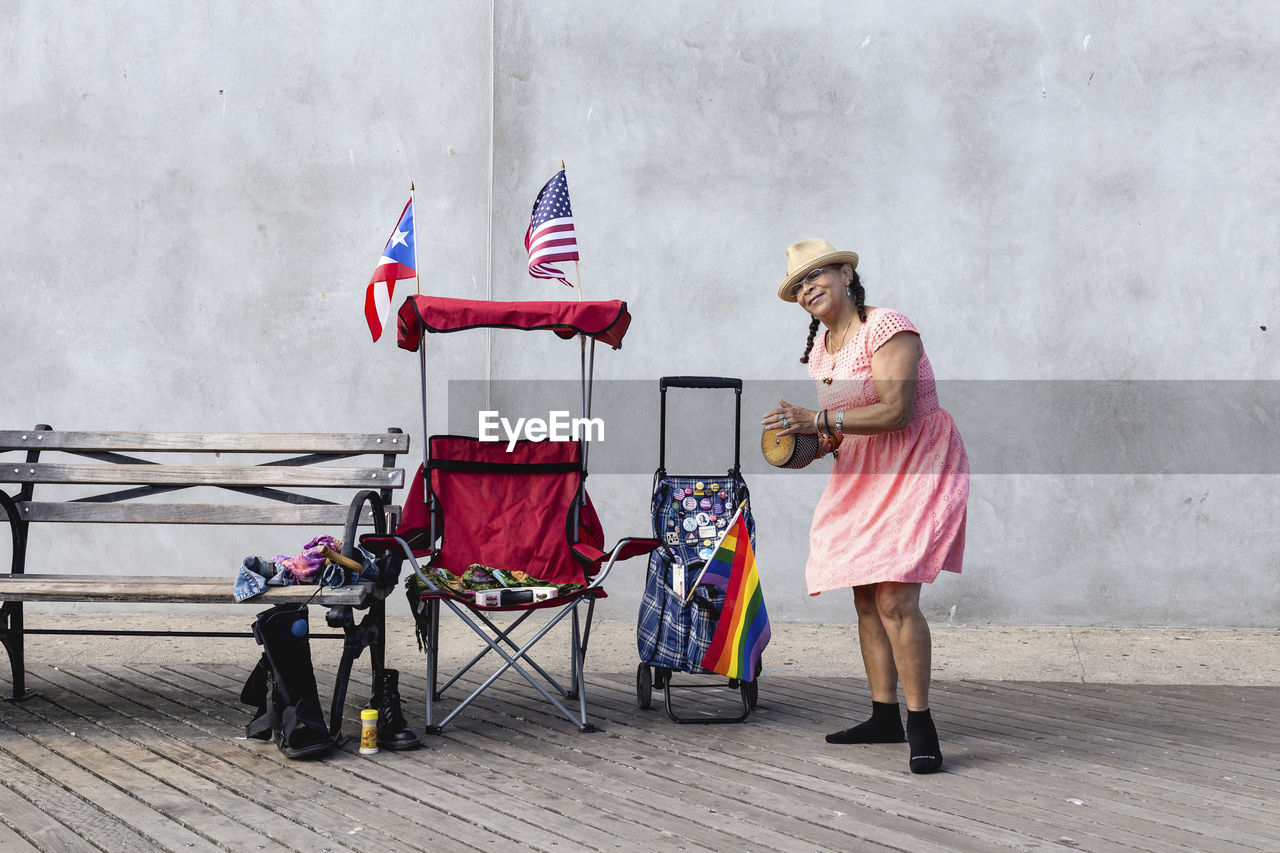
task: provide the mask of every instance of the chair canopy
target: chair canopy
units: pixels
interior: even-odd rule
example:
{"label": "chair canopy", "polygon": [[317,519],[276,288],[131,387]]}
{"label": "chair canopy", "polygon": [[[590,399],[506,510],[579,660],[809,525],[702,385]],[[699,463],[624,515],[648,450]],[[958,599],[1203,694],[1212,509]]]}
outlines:
{"label": "chair canopy", "polygon": [[410,295],[398,311],[398,346],[411,352],[419,349],[423,332],[440,333],[479,328],[503,328],[523,330],[550,330],[566,340],[582,333],[618,350],[631,320],[625,303],[619,300],[601,301],[523,301],[507,302],[472,300],[422,295]]}
{"label": "chair canopy", "polygon": [[[438,550],[432,555],[431,564],[461,575],[472,563],[507,571],[519,570],[552,584],[587,583],[587,561],[574,556],[572,546],[579,541],[598,549],[603,545],[603,532],[588,497],[578,509],[578,530],[574,531],[574,505],[582,482],[579,443],[519,441],[510,453],[505,442],[482,442],[470,437],[434,436],[430,440],[430,459],[426,465],[437,515]],[[401,536],[431,527],[422,493],[424,480],[421,474],[415,477],[400,526]]]}

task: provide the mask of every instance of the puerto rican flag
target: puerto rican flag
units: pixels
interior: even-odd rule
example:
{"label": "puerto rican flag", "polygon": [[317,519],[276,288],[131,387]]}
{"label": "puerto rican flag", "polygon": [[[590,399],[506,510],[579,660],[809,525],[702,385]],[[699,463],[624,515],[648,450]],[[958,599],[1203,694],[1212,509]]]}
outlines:
{"label": "puerto rican flag", "polygon": [[385,248],[367,287],[364,312],[373,340],[378,341],[390,315],[394,288],[397,281],[416,277],[416,260],[413,199],[411,195]]}

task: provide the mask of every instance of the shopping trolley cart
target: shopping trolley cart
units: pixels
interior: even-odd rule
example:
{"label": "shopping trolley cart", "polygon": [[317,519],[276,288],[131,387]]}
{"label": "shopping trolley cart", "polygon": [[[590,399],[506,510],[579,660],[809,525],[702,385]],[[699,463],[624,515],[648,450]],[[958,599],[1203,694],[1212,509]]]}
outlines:
{"label": "shopping trolley cart", "polygon": [[[728,687],[740,693],[741,709],[721,716],[705,711],[697,716],[681,716],[672,707],[672,677],[675,672],[701,675],[713,673],[702,665],[726,599],[725,591],[714,586],[696,584],[700,572],[715,553],[715,547],[740,507],[753,547],[755,526],[750,510],[748,487],[740,473],[742,380],[734,378],[683,376],[659,379],[661,403],[659,464],[655,473],[651,501],[653,536],[662,544],[650,554],[637,628],[637,644],[641,661],[637,671],[637,700],[641,709],[650,708],[653,689],[663,691],[666,713],[680,723],[728,723],[745,721],[757,703],[758,680],[729,679]],[[666,471],[667,389],[730,389],[734,391],[733,465],[723,474],[672,475]],[[681,687],[724,688],[720,678],[713,683],[692,682]],[[759,676],[759,660],[750,669]]]}

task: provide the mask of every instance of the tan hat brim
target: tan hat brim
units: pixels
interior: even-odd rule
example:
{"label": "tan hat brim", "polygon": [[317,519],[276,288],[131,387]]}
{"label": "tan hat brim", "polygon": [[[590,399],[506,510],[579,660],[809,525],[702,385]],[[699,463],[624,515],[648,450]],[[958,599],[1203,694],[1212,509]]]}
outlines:
{"label": "tan hat brim", "polygon": [[797,302],[796,297],[789,292],[791,287],[815,269],[834,263],[850,263],[856,271],[858,260],[857,253],[849,251],[838,251],[814,258],[798,269],[790,273],[779,286],[778,293],[779,298],[788,302]]}

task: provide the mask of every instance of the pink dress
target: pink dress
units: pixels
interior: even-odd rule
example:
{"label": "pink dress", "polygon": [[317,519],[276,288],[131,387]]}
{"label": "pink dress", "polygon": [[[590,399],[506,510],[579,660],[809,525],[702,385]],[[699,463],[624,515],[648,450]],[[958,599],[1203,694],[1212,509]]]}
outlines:
{"label": "pink dress", "polygon": [[[809,594],[880,582],[932,582],[942,570],[960,572],[964,549],[969,470],[966,451],[951,415],[939,406],[934,375],[927,355],[921,354],[912,417],[906,429],[878,435],[845,435],[812,521],[806,578]],[[825,335],[816,339],[808,361],[809,375],[817,381],[819,407],[835,410],[867,406],[879,401],[871,373],[872,353],[899,332],[918,333],[908,318],[895,311],[876,307],[853,338],[834,357],[825,349]]]}

